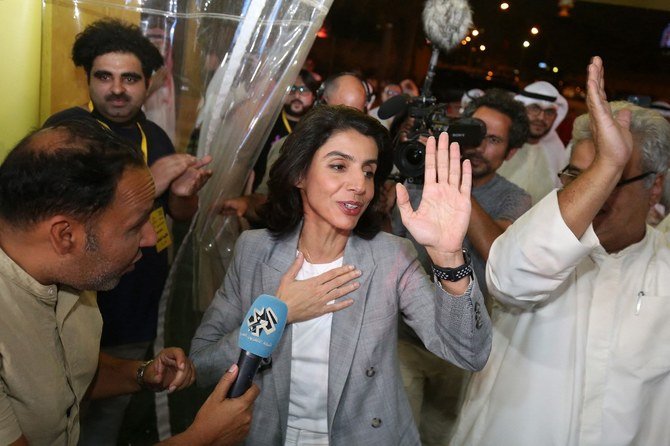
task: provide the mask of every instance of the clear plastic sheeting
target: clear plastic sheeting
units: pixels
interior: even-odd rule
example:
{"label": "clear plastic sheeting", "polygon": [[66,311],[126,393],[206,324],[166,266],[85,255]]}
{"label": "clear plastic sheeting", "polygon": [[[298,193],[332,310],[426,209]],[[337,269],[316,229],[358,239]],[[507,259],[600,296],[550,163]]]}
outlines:
{"label": "clear plastic sheeting", "polygon": [[[156,348],[166,345],[189,346],[190,338],[204,311],[223,279],[239,229],[236,217],[225,217],[219,214],[221,200],[240,196],[264,141],[280,111],[283,98],[299,71],[333,0],[43,0],[42,79],[41,115],[43,120],[56,111],[88,102],[84,71],[74,67],[69,56],[75,35],[95,20],[105,17],[113,17],[137,24],[160,50],[166,61],[164,68],[154,75],[144,112],[165,129],[179,151],[189,150],[201,156],[211,154],[214,160],[210,166],[214,171],[213,177],[200,193],[200,209],[189,229],[175,225],[175,239],[184,239],[175,257],[162,299]],[[170,432],[159,427],[159,436],[163,437]]]}
{"label": "clear plastic sheeting", "polygon": [[[255,0],[239,4],[240,8],[236,11],[231,7],[234,2],[218,1],[226,9],[220,12],[228,16],[239,14],[237,22],[214,21],[205,25],[204,30],[211,42],[218,42],[209,53],[210,62],[216,63],[217,69],[212,74],[205,97],[205,101],[199,121],[202,122],[198,147],[198,155],[212,153],[216,159],[214,168],[218,171],[220,166],[226,166],[227,175],[216,175],[201,194],[201,212],[194,229],[199,265],[200,309],[205,307],[220,284],[238,231],[236,218],[225,218],[220,215],[218,205],[223,199],[240,195],[248,173],[257,155],[256,150],[243,150],[247,147],[260,148],[279,113],[279,105],[289,84],[297,75],[327,11],[324,3]],[[220,41],[231,41],[230,45],[222,45]],[[216,1],[207,3],[210,9]],[[225,52],[217,52],[223,47],[227,48]]]}

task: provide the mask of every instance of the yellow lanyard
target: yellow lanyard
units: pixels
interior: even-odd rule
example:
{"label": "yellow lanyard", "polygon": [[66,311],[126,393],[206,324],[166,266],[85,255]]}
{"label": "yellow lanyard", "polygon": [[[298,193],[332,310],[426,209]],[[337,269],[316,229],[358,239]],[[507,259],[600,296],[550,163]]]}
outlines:
{"label": "yellow lanyard", "polygon": [[282,110],[281,114],[283,125],[284,123],[285,127],[289,134],[292,132],[292,129],[290,124],[287,118],[286,114],[284,110]]}
{"label": "yellow lanyard", "polygon": [[[139,122],[135,122],[138,128],[141,135],[141,149],[146,163],[148,164],[148,146],[146,136]],[[94,108],[92,101],[89,101],[88,106],[89,112],[93,112]],[[110,127],[104,122],[100,120],[97,120],[102,126],[111,131]]]}

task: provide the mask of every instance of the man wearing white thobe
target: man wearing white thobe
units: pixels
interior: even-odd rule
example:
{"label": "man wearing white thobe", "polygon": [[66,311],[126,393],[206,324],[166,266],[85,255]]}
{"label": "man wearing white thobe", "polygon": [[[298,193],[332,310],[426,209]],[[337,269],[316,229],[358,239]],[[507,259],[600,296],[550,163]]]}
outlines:
{"label": "man wearing white thobe", "polygon": [[534,205],[555,188],[560,186],[556,175],[568,163],[569,153],[558,135],[556,129],[565,118],[568,111],[568,105],[567,101],[554,86],[545,81],[539,81],[529,85],[513,98],[525,105],[530,124],[529,136],[527,141],[515,156],[505,161],[498,170],[498,174],[520,187],[530,194]]}
{"label": "man wearing white thobe", "polygon": [[[612,103],[613,117],[604,95],[602,61],[596,57],[589,68],[588,114],[577,119],[573,133],[574,146],[569,165],[561,174],[562,190],[552,192],[516,222],[494,242],[487,267],[487,285],[501,307],[494,310],[493,350],[486,368],[472,378],[451,444],[455,445],[668,445],[670,434],[667,412],[670,388],[670,248],[665,235],[644,224],[647,212],[660,198],[670,145],[670,126],[658,113],[625,103]],[[592,119],[593,133],[588,128]]]}

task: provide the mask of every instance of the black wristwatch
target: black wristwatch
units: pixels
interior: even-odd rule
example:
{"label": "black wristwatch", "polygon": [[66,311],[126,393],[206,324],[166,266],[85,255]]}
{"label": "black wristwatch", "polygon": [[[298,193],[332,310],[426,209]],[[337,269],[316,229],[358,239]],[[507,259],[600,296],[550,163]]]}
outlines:
{"label": "black wristwatch", "polygon": [[473,273],[471,258],[467,250],[464,247],[462,250],[465,263],[462,265],[455,268],[445,268],[434,265],[432,267],[434,275],[439,279],[454,282],[458,281],[467,276],[472,277]]}

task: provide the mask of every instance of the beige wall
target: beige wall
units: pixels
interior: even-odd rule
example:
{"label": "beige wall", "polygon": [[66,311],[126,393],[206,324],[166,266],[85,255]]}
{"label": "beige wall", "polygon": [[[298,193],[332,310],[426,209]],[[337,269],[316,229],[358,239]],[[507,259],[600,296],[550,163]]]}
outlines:
{"label": "beige wall", "polygon": [[4,159],[8,151],[30,130],[39,125],[39,101],[41,0],[0,0],[0,57],[2,68],[0,72],[0,131],[0,160]]}

